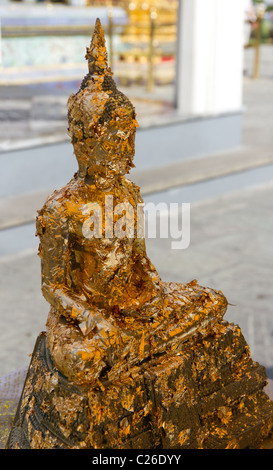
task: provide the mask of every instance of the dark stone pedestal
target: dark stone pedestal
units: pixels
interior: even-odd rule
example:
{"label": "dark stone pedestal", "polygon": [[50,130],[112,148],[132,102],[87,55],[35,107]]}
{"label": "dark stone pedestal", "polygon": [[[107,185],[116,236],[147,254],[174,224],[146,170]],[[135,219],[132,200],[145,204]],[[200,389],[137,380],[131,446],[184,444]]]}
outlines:
{"label": "dark stone pedestal", "polygon": [[11,433],[6,448],[56,448],[141,449],[145,448],[156,449],[218,449],[269,448],[272,442],[268,440],[273,424],[273,403],[264,390],[267,380],[265,368],[252,360],[246,343],[238,326],[222,322],[213,334],[185,344],[182,352],[172,356],[163,354],[139,365],[115,382],[101,382],[95,387],[75,386],[54,368],[46,343],[46,337],[43,332],[38,338]]}

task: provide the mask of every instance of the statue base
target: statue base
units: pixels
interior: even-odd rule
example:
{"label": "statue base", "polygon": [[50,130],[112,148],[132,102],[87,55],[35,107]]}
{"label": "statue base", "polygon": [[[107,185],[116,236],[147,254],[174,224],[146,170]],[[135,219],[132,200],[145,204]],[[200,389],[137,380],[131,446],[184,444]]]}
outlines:
{"label": "statue base", "polygon": [[69,381],[54,367],[46,341],[46,333],[41,333],[37,340],[6,449],[94,448],[103,449],[226,449],[261,448],[265,439],[273,434],[273,403],[264,391],[267,380],[265,368],[251,359],[248,346],[238,326],[224,321],[218,323],[213,334],[188,341],[179,355],[161,354],[131,369],[131,373],[114,382],[98,382],[97,387],[78,386]]}

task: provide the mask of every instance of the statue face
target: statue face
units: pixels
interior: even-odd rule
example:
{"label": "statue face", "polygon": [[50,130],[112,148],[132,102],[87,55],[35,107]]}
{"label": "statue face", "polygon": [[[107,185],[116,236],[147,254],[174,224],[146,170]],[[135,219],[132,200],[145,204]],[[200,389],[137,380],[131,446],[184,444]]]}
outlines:
{"label": "statue face", "polygon": [[98,119],[90,124],[87,124],[82,122],[76,126],[70,126],[70,133],[74,147],[74,151],[78,161],[79,166],[80,176],[88,175],[94,175],[98,178],[102,178],[113,179],[117,174],[122,175],[127,174],[134,165],[133,161],[135,150],[135,135],[138,124],[136,119],[134,110],[123,107],[116,109],[113,113],[110,120],[101,124]]}
{"label": "statue face", "polygon": [[136,120],[134,111],[123,108],[117,108],[113,114],[112,118],[103,129],[99,142],[100,152],[102,156],[102,163],[116,173],[125,174],[133,167],[133,160],[135,152],[135,135],[138,124]]}
{"label": "statue face", "polygon": [[108,132],[104,132],[93,140],[95,155],[94,153],[89,161],[91,165],[88,170],[88,173],[97,175],[103,178],[113,178],[118,175],[126,175],[134,165],[133,161],[135,150],[135,138],[136,128],[135,124],[130,130],[123,131],[110,125],[106,127]]}

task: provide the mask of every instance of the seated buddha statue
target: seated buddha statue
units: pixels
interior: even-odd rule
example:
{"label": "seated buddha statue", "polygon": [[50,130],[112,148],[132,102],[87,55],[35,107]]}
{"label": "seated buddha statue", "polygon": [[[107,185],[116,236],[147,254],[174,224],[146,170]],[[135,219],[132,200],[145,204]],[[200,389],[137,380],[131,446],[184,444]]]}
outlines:
{"label": "seated buddha statue", "polygon": [[117,88],[108,65],[103,29],[97,19],[91,45],[86,54],[89,70],[78,91],[68,99],[68,129],[79,169],[69,183],[49,197],[37,216],[37,234],[40,239],[39,251],[42,274],[42,293],[51,306],[45,331],[38,336],[6,448],[142,449],[147,448],[257,448],[273,431],[273,403],[263,390],[266,383],[266,369],[251,359],[249,348],[238,326],[223,320],[227,305],[226,297],[219,291],[199,286],[195,280],[187,284],[163,282],[147,255],[144,236],[139,227],[143,202],[139,188],[126,177],[133,165],[135,135],[137,124],[135,109],[130,101]]}
{"label": "seated buddha statue", "polygon": [[[39,252],[42,259],[42,291],[45,298],[51,305],[47,326],[48,345],[55,364],[67,377],[77,383],[93,383],[105,374],[113,378],[122,370],[168,347],[179,349],[185,338],[203,329],[224,315],[228,303],[222,293],[200,287],[194,282],[190,285],[162,282],[155,268],[147,256],[144,237],[138,237],[137,228],[138,207],[143,201],[138,187],[126,177],[133,165],[137,121],[134,107],[127,97],[117,89],[108,66],[104,35],[99,19],[97,20],[90,48],[87,48],[88,72],[76,94],[72,94],[68,101],[68,130],[78,163],[79,169],[69,183],[49,197],[37,218],[37,233],[40,238]],[[126,201],[133,208],[134,228],[130,236],[118,236],[110,231],[105,218],[107,197],[113,202],[113,208]],[[90,236],[83,230],[90,217],[90,208],[94,202],[101,208],[103,221],[99,236]],[[115,213],[113,223],[118,221],[119,215]]]}

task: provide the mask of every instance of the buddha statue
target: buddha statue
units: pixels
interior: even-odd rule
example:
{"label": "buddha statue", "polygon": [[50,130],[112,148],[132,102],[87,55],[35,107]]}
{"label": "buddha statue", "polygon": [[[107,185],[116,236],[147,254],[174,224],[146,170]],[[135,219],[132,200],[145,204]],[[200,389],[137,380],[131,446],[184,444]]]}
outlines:
{"label": "buddha statue", "polygon": [[273,405],[263,390],[266,380],[265,369],[251,359],[250,352],[239,327],[223,320],[228,303],[222,292],[200,286],[195,280],[188,284],[163,282],[147,255],[144,237],[139,234],[138,223],[143,202],[139,187],[126,177],[133,165],[137,121],[134,107],[128,98],[118,90],[108,64],[103,29],[97,19],[90,48],[87,48],[88,71],[79,90],[68,98],[68,130],[78,163],[78,171],[67,185],[50,195],[37,217],[37,234],[40,239],[39,254],[41,258],[42,292],[50,307],[45,331],[38,338],[12,431],[8,443],[8,448],[222,448],[255,446],[269,433],[273,425]]}

